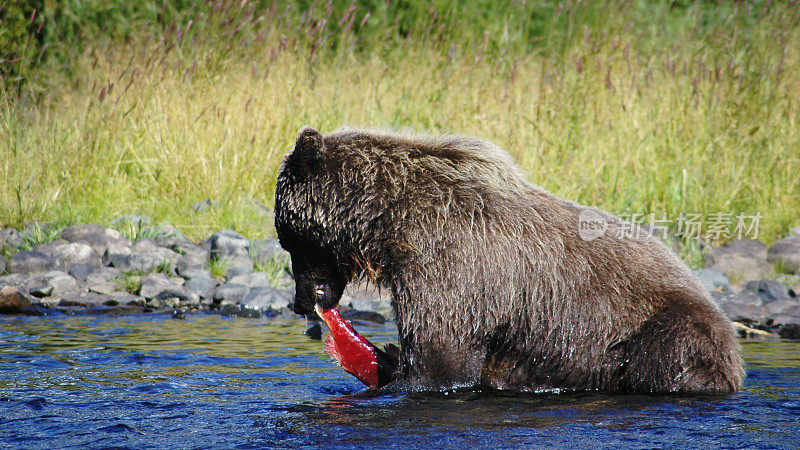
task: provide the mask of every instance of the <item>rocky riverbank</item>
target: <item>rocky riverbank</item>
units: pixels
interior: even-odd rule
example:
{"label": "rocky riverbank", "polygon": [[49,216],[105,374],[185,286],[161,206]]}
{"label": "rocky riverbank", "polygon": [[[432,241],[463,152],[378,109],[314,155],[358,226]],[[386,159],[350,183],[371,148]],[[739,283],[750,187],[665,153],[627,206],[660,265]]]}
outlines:
{"label": "rocky riverbank", "polygon": [[721,247],[708,251],[704,256],[705,268],[694,271],[709,292],[712,298],[732,321],[742,324],[739,328],[744,332],[761,336],[770,336],[757,331],[762,331],[788,339],[800,339],[800,227],[796,227],[791,234],[768,247],[763,243],[756,240],[740,240],[730,242]]}
{"label": "rocky riverbank", "polygon": [[[0,229],[0,313],[38,315],[59,314],[118,314],[166,311],[180,318],[191,311],[206,311],[249,318],[283,316],[297,317],[288,309],[295,293],[289,257],[275,239],[249,240],[230,229],[218,231],[202,242],[194,243],[177,229],[169,225],[123,227],[123,232],[95,224],[71,226],[61,229],[42,223],[30,223],[22,230]],[[705,253],[705,268],[694,271],[714,300],[745,336],[800,339],[800,230],[799,226],[788,236],[769,247],[756,240],[734,241]],[[366,287],[349,289],[341,301],[343,312],[352,319],[383,322],[392,315],[389,293]]]}
{"label": "rocky riverbank", "polygon": [[[154,312],[172,312],[177,318],[193,311],[208,311],[228,315],[253,318],[283,315],[298,317],[288,309],[295,293],[289,255],[282,249],[276,239],[250,240],[230,230],[220,230],[198,245],[169,224],[135,228],[129,237],[119,231],[94,224],[70,226],[56,231],[50,224],[32,223],[22,230],[0,229],[0,313],[38,315],[65,313],[116,314]],[[391,312],[389,295],[373,289],[349,289],[341,303],[349,315],[360,319],[382,322]]]}

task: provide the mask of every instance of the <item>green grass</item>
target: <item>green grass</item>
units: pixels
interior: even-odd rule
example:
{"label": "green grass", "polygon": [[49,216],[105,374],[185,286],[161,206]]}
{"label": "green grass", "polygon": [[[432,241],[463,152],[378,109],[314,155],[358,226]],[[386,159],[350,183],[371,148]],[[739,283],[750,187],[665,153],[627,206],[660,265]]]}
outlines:
{"label": "green grass", "polygon": [[278,257],[269,260],[262,264],[257,261],[254,265],[254,271],[260,271],[266,273],[272,286],[280,288],[285,287],[286,278],[284,277],[287,273],[287,267],[289,267],[290,262],[288,258]]}
{"label": "green grass", "polygon": [[135,270],[134,272],[126,272],[118,279],[116,281],[120,288],[125,291],[133,294],[138,295],[141,289],[141,279],[144,274]]}
{"label": "green grass", "polygon": [[794,272],[788,269],[786,263],[783,259],[779,259],[772,263],[772,264],[775,268],[778,275],[792,275],[795,273]]}
{"label": "green grass", "polygon": [[221,281],[225,279],[227,271],[230,269],[230,261],[225,258],[212,258],[209,262],[209,270],[211,274],[211,277]]}
{"label": "green grass", "polygon": [[122,236],[134,243],[142,239],[147,239],[154,240],[172,237],[176,234],[170,229],[164,228],[165,224],[162,224],[154,226],[150,223],[145,221],[140,221],[118,220],[111,224],[111,228],[119,231]]}
{"label": "green grass", "polygon": [[[88,24],[77,31],[83,40],[38,66],[26,66],[14,80],[7,77],[0,92],[0,225],[18,227],[29,221],[110,223],[118,215],[133,213],[174,224],[195,240],[229,227],[253,239],[274,235],[272,220],[254,200],[273,206],[275,176],[283,155],[291,149],[298,130],[307,124],[328,132],[343,124],[448,131],[484,137],[507,149],[535,182],[560,196],[623,215],[641,214],[676,219],[682,213],[699,214],[706,223],[714,214],[761,215],[758,238],[771,243],[800,223],[800,33],[798,8],[781,4],[638,2],[529,2],[496,6],[459,2],[450,8],[443,2],[361,2],[350,12],[350,2],[337,2],[329,12],[320,4],[305,16],[302,1],[286,9],[224,3],[219,11],[204,3],[191,12],[173,11],[145,26],[149,11],[128,12],[133,18],[108,32],[95,30],[91,12],[73,12]],[[212,198],[219,206],[195,213],[189,205]]]}
{"label": "green grass", "polygon": [[63,227],[60,227],[44,225],[33,224],[20,234],[22,241],[21,250],[31,250],[41,244],[53,241],[59,239]]}

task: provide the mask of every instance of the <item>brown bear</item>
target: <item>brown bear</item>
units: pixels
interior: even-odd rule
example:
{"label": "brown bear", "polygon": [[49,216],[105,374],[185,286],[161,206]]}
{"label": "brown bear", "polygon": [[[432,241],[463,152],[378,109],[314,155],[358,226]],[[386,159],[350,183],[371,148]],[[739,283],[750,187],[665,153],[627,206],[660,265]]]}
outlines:
{"label": "brown bear", "polygon": [[275,225],[281,245],[290,253],[296,282],[295,313],[304,314],[337,306],[347,282],[366,278],[391,290],[399,335],[400,356],[392,385],[414,390],[433,390],[468,387],[526,390],[591,390],[638,393],[725,393],[739,390],[745,375],[734,330],[684,263],[657,239],[605,212],[563,200],[530,183],[505,151],[483,140],[468,137],[417,135],[376,130],[341,129],[324,136],[309,127],[300,133],[293,151],[285,158],[277,178]]}

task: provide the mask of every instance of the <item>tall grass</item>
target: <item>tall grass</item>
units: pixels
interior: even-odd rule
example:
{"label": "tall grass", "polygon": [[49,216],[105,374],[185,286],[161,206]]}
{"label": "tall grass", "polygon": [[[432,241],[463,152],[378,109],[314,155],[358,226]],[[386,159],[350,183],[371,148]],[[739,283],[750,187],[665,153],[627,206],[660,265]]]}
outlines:
{"label": "tall grass", "polygon": [[[800,7],[792,4],[663,4],[656,2],[513,2],[502,6],[413,2],[362,2],[330,4],[325,2],[257,5],[246,2],[202,4],[168,23],[137,23],[129,34],[92,34],[69,59],[67,72],[44,65],[35,80],[46,79],[46,88],[34,89],[6,82],[0,98],[0,226],[18,226],[30,220],[106,223],[122,213],[147,214],[157,222],[169,221],[197,239],[222,226],[254,238],[273,234],[271,219],[258,205],[259,200],[272,206],[276,171],[302,125],[310,125],[327,132],[343,124],[438,130],[482,136],[510,151],[534,182],[561,196],[624,215],[737,214],[761,215],[759,239],[774,241],[800,222],[800,60]],[[219,206],[195,214],[189,205],[208,198],[218,200]]]}

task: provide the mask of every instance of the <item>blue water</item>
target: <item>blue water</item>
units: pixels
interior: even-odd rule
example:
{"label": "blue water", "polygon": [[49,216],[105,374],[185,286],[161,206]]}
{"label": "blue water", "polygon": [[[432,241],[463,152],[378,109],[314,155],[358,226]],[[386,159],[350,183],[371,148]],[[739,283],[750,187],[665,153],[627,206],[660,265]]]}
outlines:
{"label": "blue water", "polygon": [[[800,441],[800,342],[742,342],[748,369],[745,391],[731,396],[691,398],[584,394],[554,395],[479,393],[365,395],[362,385],[337,367],[322,350],[322,343],[302,335],[306,321],[284,318],[253,320],[198,314],[179,320],[157,315],[110,317],[70,316],[39,318],[0,316],[0,448],[125,447],[137,448],[280,447],[500,447],[734,447],[797,448]],[[376,343],[394,342],[397,334],[391,323],[384,326],[358,326],[360,332]]]}

